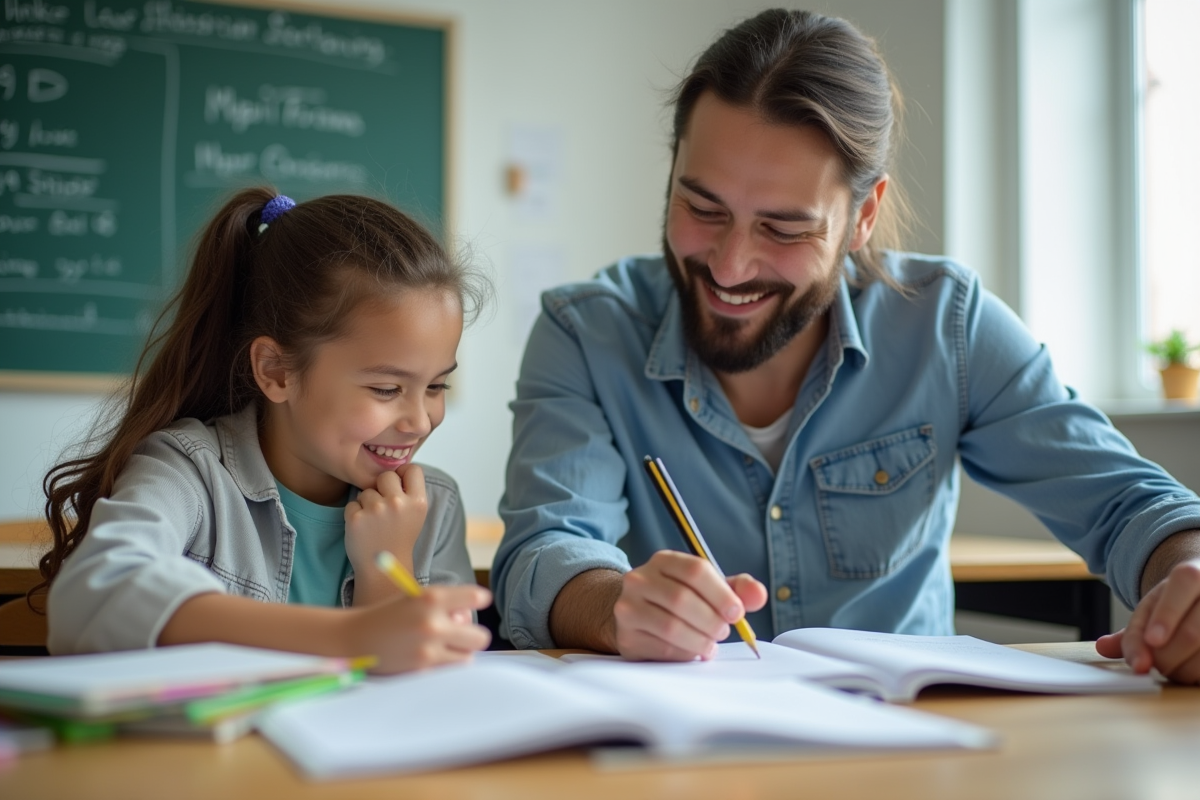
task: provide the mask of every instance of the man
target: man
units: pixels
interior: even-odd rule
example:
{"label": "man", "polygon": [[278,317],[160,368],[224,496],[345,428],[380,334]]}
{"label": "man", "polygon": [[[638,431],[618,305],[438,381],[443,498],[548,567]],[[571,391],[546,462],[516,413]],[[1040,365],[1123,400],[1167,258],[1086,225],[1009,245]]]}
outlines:
{"label": "man", "polygon": [[[728,30],[706,51],[678,89],[662,257],[626,259],[587,283],[547,292],[521,368],[503,514],[507,528],[492,575],[505,636],[521,647],[582,647],[659,661],[709,658],[743,613],[763,639],[788,629],[816,625],[928,634],[952,633],[953,593],[946,552],[957,504],[956,454],[971,477],[1027,505],[1136,611],[1128,630],[1100,641],[1102,654],[1125,657],[1138,672],[1154,666],[1177,680],[1200,683],[1200,500],[1134,451],[1101,415],[1057,382],[1047,353],[969,271],[947,260],[895,253],[896,203],[888,178],[895,101],[886,68],[870,40],[842,20],[776,9]],[[684,549],[640,465],[646,453],[663,458],[729,580]]]}

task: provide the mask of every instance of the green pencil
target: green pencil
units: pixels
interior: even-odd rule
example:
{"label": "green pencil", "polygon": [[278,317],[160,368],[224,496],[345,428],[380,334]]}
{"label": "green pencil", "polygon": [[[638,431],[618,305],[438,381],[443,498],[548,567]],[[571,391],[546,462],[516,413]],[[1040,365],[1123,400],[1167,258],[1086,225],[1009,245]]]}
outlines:
{"label": "green pencil", "polygon": [[184,712],[189,721],[199,725],[210,724],[224,717],[243,713],[273,703],[307,698],[334,691],[351,685],[361,680],[366,673],[361,670],[352,670],[346,673],[318,675],[278,682],[262,686],[251,686],[219,696],[194,700],[184,705]]}

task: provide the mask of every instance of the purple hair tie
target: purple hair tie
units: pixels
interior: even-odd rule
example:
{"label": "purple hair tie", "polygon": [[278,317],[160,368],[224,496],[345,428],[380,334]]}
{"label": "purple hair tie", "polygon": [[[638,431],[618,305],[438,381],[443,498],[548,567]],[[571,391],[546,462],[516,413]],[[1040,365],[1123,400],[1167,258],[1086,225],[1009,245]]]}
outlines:
{"label": "purple hair tie", "polygon": [[275,221],[285,213],[296,206],[295,201],[288,197],[283,195],[277,195],[265,204],[260,215],[260,224],[257,229],[260,234],[267,228],[269,224]]}

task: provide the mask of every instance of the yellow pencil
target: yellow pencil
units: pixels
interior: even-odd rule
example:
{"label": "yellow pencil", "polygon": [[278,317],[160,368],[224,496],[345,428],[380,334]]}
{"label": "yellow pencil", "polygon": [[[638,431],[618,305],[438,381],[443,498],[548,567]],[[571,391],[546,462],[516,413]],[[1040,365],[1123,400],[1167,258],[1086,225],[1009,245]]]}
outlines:
{"label": "yellow pencil", "polygon": [[376,555],[375,563],[377,567],[392,580],[394,584],[411,597],[416,597],[422,595],[422,588],[418,582],[390,552],[382,551]]}
{"label": "yellow pencil", "polygon": [[[720,575],[725,576],[708,547],[670,476],[661,460],[647,455],[644,459],[644,465],[660,496],[680,530],[686,543],[693,554],[709,562]],[[756,642],[756,636],[744,616],[734,623],[735,630],[757,657],[761,658]]]}

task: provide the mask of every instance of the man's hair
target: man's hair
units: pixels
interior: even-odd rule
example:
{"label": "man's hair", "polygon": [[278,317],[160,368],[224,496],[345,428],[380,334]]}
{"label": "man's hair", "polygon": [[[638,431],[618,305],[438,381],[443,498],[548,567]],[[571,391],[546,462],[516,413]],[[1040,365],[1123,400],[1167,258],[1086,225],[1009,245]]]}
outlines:
{"label": "man's hair", "polygon": [[[846,21],[807,11],[772,9],[746,20],[722,34],[701,56],[673,93],[674,113],[672,151],[674,159],[698,99],[708,91],[729,105],[751,109],[770,123],[813,127],[825,133],[841,157],[844,179],[851,192],[853,210],[857,210],[881,176],[888,172],[899,133],[901,98],[873,41]],[[901,239],[909,228],[911,213],[892,176],[870,241],[852,255],[862,282],[878,279],[896,285],[882,264],[882,249],[901,249]]]}

